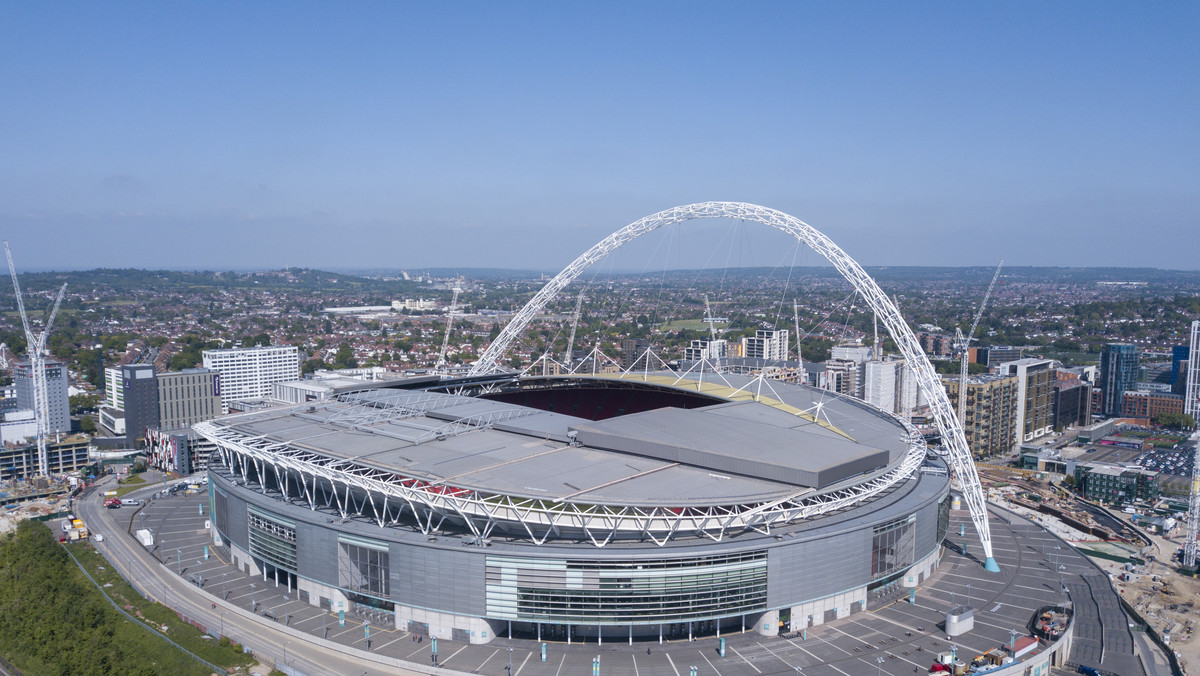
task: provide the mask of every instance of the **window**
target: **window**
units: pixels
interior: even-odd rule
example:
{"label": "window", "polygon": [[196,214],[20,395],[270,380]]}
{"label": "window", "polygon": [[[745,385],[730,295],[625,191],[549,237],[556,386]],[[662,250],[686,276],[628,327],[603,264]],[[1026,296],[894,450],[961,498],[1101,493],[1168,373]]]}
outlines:
{"label": "window", "polygon": [[915,540],[914,533],[914,515],[898,519],[876,526],[873,530],[872,563],[872,577],[877,578],[889,575],[911,565],[914,561]]}
{"label": "window", "polygon": [[250,553],[275,566],[296,572],[296,529],[294,523],[271,513],[251,507],[247,515]]}
{"label": "window", "polygon": [[386,543],[342,535],[338,537],[339,545],[338,559],[339,575],[339,585],[346,589],[365,594],[386,598],[389,593],[389,553]]}

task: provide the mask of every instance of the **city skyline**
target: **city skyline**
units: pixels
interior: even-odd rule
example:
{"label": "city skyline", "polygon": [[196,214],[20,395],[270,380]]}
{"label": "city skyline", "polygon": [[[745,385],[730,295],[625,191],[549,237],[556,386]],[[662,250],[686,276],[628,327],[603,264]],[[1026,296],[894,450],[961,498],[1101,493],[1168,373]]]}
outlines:
{"label": "city skyline", "polygon": [[[702,200],[745,200],[791,213],[822,230],[865,265],[992,265],[1001,257],[1016,265],[1121,265],[1197,270],[1189,247],[1117,246],[1136,234],[1148,245],[1187,240],[1200,207],[1195,160],[1200,133],[1190,119],[1200,95],[1191,72],[1200,50],[1189,37],[1198,9],[1183,5],[1058,4],[963,7],[949,4],[739,7],[719,5],[423,5],[299,6],[286,13],[266,4],[221,8],[197,4],[71,7],[5,5],[0,15],[15,31],[0,49],[7,67],[0,76],[12,103],[0,112],[7,134],[0,174],[0,222],[23,270],[123,267],[194,269],[507,267],[541,270],[559,268],[609,232],[660,209]],[[762,255],[749,264],[772,265],[776,259]]]}

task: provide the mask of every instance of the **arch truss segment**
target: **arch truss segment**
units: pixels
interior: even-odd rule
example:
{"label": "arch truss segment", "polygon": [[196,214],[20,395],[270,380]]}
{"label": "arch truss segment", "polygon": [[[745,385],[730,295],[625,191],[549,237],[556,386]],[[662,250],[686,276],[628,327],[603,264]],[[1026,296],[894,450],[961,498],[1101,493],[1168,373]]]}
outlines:
{"label": "arch truss segment", "polygon": [[495,371],[499,360],[507,351],[510,345],[557,294],[588,268],[628,242],[664,226],[696,219],[726,218],[757,222],[790,234],[829,261],[855,288],[883,323],[917,378],[918,384],[927,395],[938,426],[951,468],[960,485],[985,555],[985,567],[992,572],[1000,570],[993,556],[985,501],[978,475],[960,423],[936,372],[897,308],[863,268],[823,233],[791,215],[758,205],[738,202],[703,202],[671,208],[643,218],[615,231],[575,259],[534,296],[514,317],[471,369],[470,375],[480,375]]}

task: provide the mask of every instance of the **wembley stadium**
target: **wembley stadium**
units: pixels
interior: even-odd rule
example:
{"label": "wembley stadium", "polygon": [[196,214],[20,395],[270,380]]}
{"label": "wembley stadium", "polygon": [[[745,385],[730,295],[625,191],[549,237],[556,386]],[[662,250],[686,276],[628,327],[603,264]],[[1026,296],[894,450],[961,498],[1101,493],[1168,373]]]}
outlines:
{"label": "wembley stadium", "polygon": [[765,634],[793,631],[871,609],[920,584],[938,565],[949,518],[949,475],[942,459],[929,453],[919,432],[897,417],[829,391],[746,376],[706,373],[652,372],[528,377],[510,375],[404,382],[403,387],[343,393],[333,399],[228,416],[195,426],[216,448],[208,469],[213,535],[240,568],[293,590],[301,600],[333,610],[362,610],[386,624],[418,634],[482,644],[499,635],[545,640],[655,640],[753,630]]}

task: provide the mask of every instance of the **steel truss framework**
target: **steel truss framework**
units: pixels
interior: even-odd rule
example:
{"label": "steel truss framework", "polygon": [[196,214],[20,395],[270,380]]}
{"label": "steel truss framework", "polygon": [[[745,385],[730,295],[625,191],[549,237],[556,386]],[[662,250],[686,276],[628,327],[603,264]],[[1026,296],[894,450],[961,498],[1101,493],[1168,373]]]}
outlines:
{"label": "steel truss framework", "polygon": [[758,222],[790,234],[829,261],[854,287],[885,326],[917,378],[918,385],[927,395],[938,426],[949,463],[962,491],[982,546],[987,570],[995,572],[1000,570],[993,556],[985,498],[961,424],[935,370],[897,308],[863,268],[824,234],[793,216],[758,205],[738,202],[702,202],[668,209],[638,220],[616,231],[579,256],[535,295],[513,318],[470,370],[472,376],[493,372],[511,344],[558,293],[592,265],[630,241],[664,226],[696,219],[726,218]]}
{"label": "steel truss framework", "polygon": [[[806,489],[775,500],[747,504],[679,507],[589,504],[493,493],[405,476],[257,436],[248,436],[215,421],[196,424],[193,429],[216,444],[217,454],[229,471],[265,494],[272,484],[287,501],[303,500],[311,510],[334,509],[344,518],[358,515],[373,519],[381,528],[412,523],[425,535],[433,535],[448,523],[468,529],[474,537],[485,538],[496,532],[522,534],[539,546],[553,538],[583,539],[600,548],[616,539],[647,539],[662,547],[675,537],[704,537],[719,542],[727,535],[751,530],[767,534],[776,528],[833,512],[878,497],[914,475],[926,457],[926,446],[920,433],[906,422],[896,418],[907,429],[909,450],[899,462],[864,481],[818,493]],[[475,419],[456,421],[461,425],[480,429],[500,421]]]}

